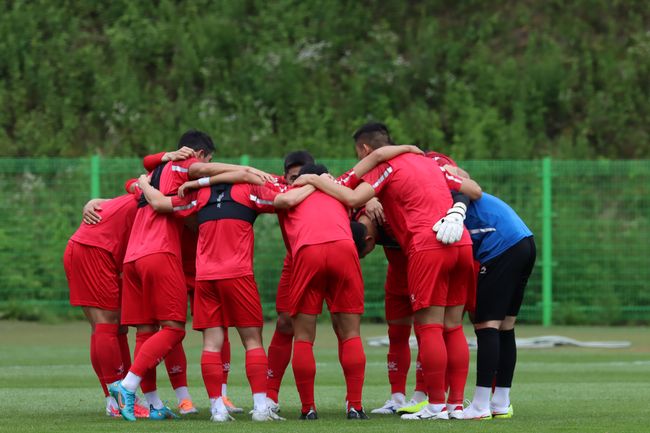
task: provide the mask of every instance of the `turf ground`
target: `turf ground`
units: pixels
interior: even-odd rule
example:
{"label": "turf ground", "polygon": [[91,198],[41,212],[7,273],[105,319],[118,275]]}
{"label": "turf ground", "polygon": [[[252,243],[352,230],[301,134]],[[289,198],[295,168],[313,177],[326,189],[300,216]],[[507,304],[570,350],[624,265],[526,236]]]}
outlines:
{"label": "turf ground", "polygon": [[[226,425],[216,425],[208,421],[207,401],[200,374],[200,335],[194,332],[189,332],[185,344],[188,360],[190,390],[201,413],[191,418],[178,421],[155,422],[144,420],[133,423],[108,418],[103,414],[104,400],[88,360],[88,326],[82,322],[54,325],[0,321],[0,432],[177,432],[240,431],[299,432],[343,431],[394,432],[427,430],[445,432],[650,432],[650,333],[648,328],[560,328],[520,327],[518,336],[562,335],[584,340],[630,340],[633,344],[631,348],[614,350],[566,348],[521,350],[512,394],[516,418],[496,421],[406,422],[392,416],[374,416],[368,421],[348,421],[343,418],[344,382],[337,360],[336,342],[327,324],[320,324],[316,345],[317,372],[316,397],[321,420],[308,423],[296,421],[299,405],[290,367],[281,392],[282,414],[290,420],[283,423],[253,424],[247,415],[237,415],[237,422]],[[364,403],[368,411],[383,404],[389,392],[385,370],[385,348],[366,348],[367,368]],[[233,335],[232,372],[229,379],[229,394],[236,403],[250,409],[250,396],[243,369],[243,351]],[[163,368],[158,368],[159,388],[164,399],[176,402]],[[385,335],[384,325],[365,325],[362,331],[365,337]],[[474,375],[473,352],[467,390],[470,397]],[[272,326],[267,326],[265,341],[270,341]]]}

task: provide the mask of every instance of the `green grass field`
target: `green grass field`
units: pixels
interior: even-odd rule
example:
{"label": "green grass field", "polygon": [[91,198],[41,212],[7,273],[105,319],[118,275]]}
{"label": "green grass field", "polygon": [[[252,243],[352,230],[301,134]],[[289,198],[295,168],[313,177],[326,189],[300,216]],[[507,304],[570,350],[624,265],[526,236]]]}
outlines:
{"label": "green grass field", "polygon": [[[337,361],[336,342],[327,324],[321,324],[316,344],[317,373],[316,396],[320,420],[308,423],[296,421],[299,405],[290,367],[281,392],[282,413],[289,421],[282,423],[253,424],[248,415],[239,415],[236,422],[226,425],[216,425],[208,421],[208,404],[200,373],[200,334],[191,331],[185,341],[188,363],[190,390],[201,412],[198,416],[178,421],[156,422],[144,420],[132,423],[104,416],[104,400],[88,359],[88,325],[80,322],[54,325],[0,321],[0,432],[178,432],[239,431],[302,432],[341,431],[394,432],[427,430],[445,432],[650,432],[650,333],[648,328],[520,327],[518,336],[562,335],[584,340],[630,340],[632,348],[615,350],[566,348],[521,350],[512,396],[515,409],[515,419],[494,421],[406,422],[392,416],[372,416],[372,420],[351,422],[344,419],[344,380]],[[389,393],[385,367],[386,348],[366,348],[368,362],[363,402],[368,410],[383,404]],[[229,394],[234,401],[248,410],[252,403],[243,368],[243,350],[233,334],[232,372],[229,381]],[[176,403],[164,369],[158,368],[158,384],[163,398]],[[363,337],[386,335],[384,325],[364,325]],[[466,397],[471,397],[474,375],[473,352]],[[265,341],[270,341],[272,326],[267,326]]]}

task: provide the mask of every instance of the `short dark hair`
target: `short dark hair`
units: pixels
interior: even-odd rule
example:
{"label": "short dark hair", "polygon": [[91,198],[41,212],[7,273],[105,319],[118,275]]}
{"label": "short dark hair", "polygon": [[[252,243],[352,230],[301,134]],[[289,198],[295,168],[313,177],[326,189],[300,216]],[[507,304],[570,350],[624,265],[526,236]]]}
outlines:
{"label": "short dark hair", "polygon": [[284,169],[285,175],[290,168],[297,166],[303,166],[307,164],[314,164],[314,159],[312,155],[308,151],[304,150],[300,150],[298,151],[294,151],[287,154],[284,160]]}
{"label": "short dark hair", "polygon": [[361,257],[366,247],[366,238],[368,231],[367,227],[364,224],[357,221],[351,221],[350,224],[353,240],[355,244],[358,254]]}
{"label": "short dark hair", "polygon": [[363,125],[354,132],[353,137],[356,144],[363,143],[367,144],[374,149],[388,145],[394,144],[390,135],[388,128],[385,124],[377,122],[371,122]]}
{"label": "short dark hair", "polygon": [[182,134],[178,142],[178,148],[185,146],[189,147],[198,152],[198,151],[203,150],[205,154],[211,154],[215,152],[215,146],[211,138],[207,133],[197,130],[191,129]]}
{"label": "short dark hair", "polygon": [[303,165],[301,169],[300,170],[299,175],[308,174],[313,174],[320,175],[326,173],[330,173],[325,165],[321,164],[308,163],[308,164]]}

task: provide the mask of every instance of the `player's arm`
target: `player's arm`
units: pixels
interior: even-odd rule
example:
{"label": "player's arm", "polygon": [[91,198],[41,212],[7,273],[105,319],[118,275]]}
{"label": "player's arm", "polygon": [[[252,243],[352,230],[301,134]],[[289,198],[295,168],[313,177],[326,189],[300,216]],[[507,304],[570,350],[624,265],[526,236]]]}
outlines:
{"label": "player's arm", "polygon": [[286,209],[294,207],[301,203],[303,201],[317,189],[313,186],[309,185],[307,185],[297,188],[293,188],[286,192],[278,194],[273,201],[273,206],[278,209]]}
{"label": "player's arm", "polygon": [[204,177],[210,177],[229,172],[243,170],[255,175],[264,180],[264,182],[273,182],[277,179],[270,174],[253,167],[222,163],[215,162],[213,163],[204,163],[198,162],[191,165],[189,168],[188,174],[190,179],[196,179]]}
{"label": "player's arm", "polygon": [[349,188],[332,181],[324,175],[320,176],[313,174],[307,174],[299,177],[294,183],[294,185],[302,185],[309,184],[315,187],[321,191],[335,198],[347,206],[354,208],[359,207],[375,196],[375,191],[369,183],[362,182],[353,190]]}
{"label": "player's arm", "polygon": [[482,190],[479,184],[475,181],[469,178],[469,174],[463,170],[448,164],[441,168],[448,184],[452,191],[457,191],[469,197],[472,201],[480,199],[482,196]]}
{"label": "player's arm", "polygon": [[266,182],[260,176],[247,170],[240,169],[235,171],[230,171],[220,174],[214,176],[206,177],[186,182],[178,189],[178,196],[182,198],[188,193],[188,190],[195,189],[220,183],[236,184],[241,183],[248,183],[258,185],[262,185]]}
{"label": "player's arm", "polygon": [[353,169],[354,173],[360,178],[381,163],[389,160],[403,153],[414,153],[424,155],[424,152],[415,146],[409,145],[394,145],[392,146],[384,146],[372,152],[356,164]]}
{"label": "player's arm", "polygon": [[447,211],[446,215],[437,222],[433,227],[433,231],[437,233],[436,237],[441,242],[445,244],[452,244],[461,240],[464,229],[464,220],[466,216],[466,211],[470,203],[470,197],[460,192],[451,190],[451,192],[454,203],[452,207]]}
{"label": "player's arm", "polygon": [[92,199],[85,204],[82,211],[82,219],[83,223],[93,225],[99,223],[102,219],[98,212],[101,212],[102,209],[101,204],[109,199],[96,198],[98,199]]}
{"label": "player's arm", "polygon": [[153,171],[159,164],[170,161],[179,161],[188,159],[195,156],[195,151],[187,146],[185,146],[175,151],[169,152],[162,152],[150,155],[145,156],[143,160],[143,164],[144,168],[148,171]]}
{"label": "player's arm", "polygon": [[156,212],[163,213],[171,213],[173,210],[172,198],[164,195],[157,189],[150,185],[148,175],[141,175],[138,180],[138,184],[147,201]]}

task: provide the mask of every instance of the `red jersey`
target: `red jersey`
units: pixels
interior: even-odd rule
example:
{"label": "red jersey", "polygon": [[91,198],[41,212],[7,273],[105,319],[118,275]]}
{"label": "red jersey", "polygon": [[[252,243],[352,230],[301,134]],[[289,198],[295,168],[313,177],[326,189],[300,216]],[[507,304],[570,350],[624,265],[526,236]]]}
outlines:
{"label": "red jersey", "polygon": [[[364,176],[363,180],[371,185],[384,208],[387,220],[391,223],[396,239],[407,255],[413,252],[446,247],[436,239],[436,234],[432,229],[433,225],[446,214],[447,210],[453,206],[453,202],[446,179],[439,167],[432,159],[409,153],[398,156],[385,163],[379,165]],[[462,239],[453,245],[471,245],[469,233],[465,229]]]}
{"label": "red jersey", "polygon": [[111,253],[114,259],[118,271],[121,271],[126,249],[136,214],[138,202],[142,193],[137,187],[135,194],[127,194],[106,201],[101,204],[101,221],[96,224],[86,224],[82,222],[80,226],[72,236],[70,240],[86,245],[101,248]]}
{"label": "red jersey", "polygon": [[432,159],[438,165],[440,169],[443,173],[450,190],[459,191],[463,181],[462,179],[448,172],[444,167],[444,166],[448,164],[457,167],[456,162],[448,156],[438,152],[430,151],[432,152],[427,152],[425,156]]}
{"label": "red jersey", "polygon": [[[306,245],[313,245],[342,240],[352,240],[352,235],[350,227],[350,217],[347,207],[336,199],[320,191],[315,191],[300,204],[286,212],[286,216],[282,222],[291,248],[291,252],[294,256],[300,248]],[[335,182],[354,189],[359,182],[355,173],[351,170],[338,177]]]}
{"label": "red jersey", "polygon": [[198,231],[196,232],[184,226],[181,239],[181,250],[183,271],[186,276],[194,277],[196,273],[196,254],[198,239]]}
{"label": "red jersey", "polygon": [[[229,279],[241,277],[253,274],[254,240],[254,231],[251,223],[237,219],[209,220],[199,225],[199,231],[196,258],[196,281]],[[271,213],[275,211],[273,200],[278,193],[270,188],[249,184],[234,184],[230,193],[234,201],[251,209],[258,213]],[[197,212],[208,204],[211,194],[211,188],[206,187],[198,190],[196,205],[185,211],[185,215]]]}
{"label": "red jersey", "polygon": [[[181,251],[180,238],[183,225],[183,221],[170,214],[157,213],[148,205],[138,209],[129,241],[124,261],[126,263],[133,261],[145,256],[156,253],[170,253],[181,259]],[[191,158],[184,161],[168,162],[161,171],[159,191],[167,196],[174,195],[172,202],[176,212],[179,207],[194,207],[197,202],[175,197],[179,187],[188,180],[189,167],[193,164],[199,162],[196,158]]]}

